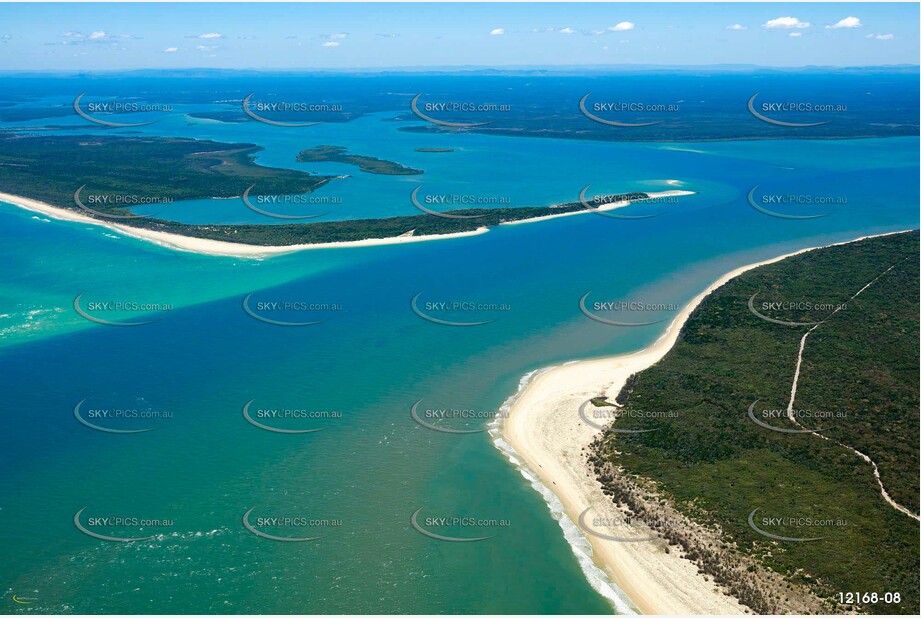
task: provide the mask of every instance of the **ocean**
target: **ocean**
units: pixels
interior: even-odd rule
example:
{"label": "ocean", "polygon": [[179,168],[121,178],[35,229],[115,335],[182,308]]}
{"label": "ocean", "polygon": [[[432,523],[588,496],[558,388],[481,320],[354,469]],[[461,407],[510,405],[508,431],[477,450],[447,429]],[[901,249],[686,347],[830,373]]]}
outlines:
{"label": "ocean", "polygon": [[[720,275],[738,266],[802,248],[918,226],[918,138],[631,143],[400,131],[392,113],[375,111],[351,122],[288,130],[255,123],[201,122],[176,113],[138,132],[259,144],[258,164],[345,175],[316,194],[342,197],[329,219],[416,214],[408,195],[420,183],[433,192],[509,197],[513,206],[573,202],[586,184],[595,192],[694,190],[673,202],[631,206],[620,213],[658,215],[637,221],[588,214],[502,227],[471,237],[393,246],[313,250],[259,260],[213,257],[173,251],[96,226],[59,222],[0,202],[0,385],[4,425],[0,463],[0,551],[4,597],[30,598],[32,605],[3,604],[3,612],[86,613],[629,613],[630,605],[587,558],[588,546],[556,508],[550,495],[507,459],[486,429],[528,372],[567,361],[631,351],[653,342],[679,308]],[[296,152],[323,143],[425,169],[421,177],[368,175],[349,165],[295,163]],[[266,222],[236,199],[144,206],[181,222]],[[646,326],[611,326],[587,318],[578,306],[585,294],[592,301],[626,303],[609,316]],[[73,310],[76,296],[80,308],[114,322],[151,322],[129,328],[94,323]],[[415,512],[422,529],[457,538],[491,537],[476,542],[446,542],[421,534],[410,522]],[[101,535],[146,539],[129,543],[101,540],[80,532],[74,520]],[[243,517],[255,528],[276,536],[317,540],[281,543],[250,532]],[[473,433],[445,433],[419,424],[410,413],[416,403],[431,426]],[[278,326],[245,312],[245,298],[253,314],[278,321],[312,321],[307,326]],[[824,214],[811,220],[771,216],[751,205],[778,213]],[[243,415],[248,402],[250,418],[274,429],[321,431],[284,434],[258,427]],[[449,326],[422,318],[413,308],[432,318],[479,325]],[[420,147],[449,147],[452,153],[416,153]],[[301,310],[278,310],[271,303],[303,304]],[[95,431],[76,417],[100,427],[138,433]],[[41,125],[41,119],[0,126]],[[125,309],[135,303],[159,308]]]}

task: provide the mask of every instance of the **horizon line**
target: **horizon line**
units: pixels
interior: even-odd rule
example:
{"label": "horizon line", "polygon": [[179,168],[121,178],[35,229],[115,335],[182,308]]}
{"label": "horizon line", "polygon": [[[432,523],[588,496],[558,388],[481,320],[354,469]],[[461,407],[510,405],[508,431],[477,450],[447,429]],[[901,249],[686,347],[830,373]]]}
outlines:
{"label": "horizon line", "polygon": [[588,64],[532,65],[526,64],[504,65],[398,65],[383,67],[249,67],[236,68],[220,67],[144,67],[109,69],[76,69],[68,68],[20,69],[0,69],[0,74],[45,74],[52,73],[76,75],[97,74],[111,74],[147,71],[198,72],[318,72],[338,73],[401,72],[415,72],[436,71],[441,72],[466,71],[542,71],[643,69],[658,70],[668,69],[679,70],[719,69],[728,70],[755,70],[760,69],[783,70],[801,70],[832,69],[836,70],[886,68],[921,69],[921,64],[904,63],[853,65],[827,65],[815,64],[782,66],[772,65],[725,63],[697,64]]}

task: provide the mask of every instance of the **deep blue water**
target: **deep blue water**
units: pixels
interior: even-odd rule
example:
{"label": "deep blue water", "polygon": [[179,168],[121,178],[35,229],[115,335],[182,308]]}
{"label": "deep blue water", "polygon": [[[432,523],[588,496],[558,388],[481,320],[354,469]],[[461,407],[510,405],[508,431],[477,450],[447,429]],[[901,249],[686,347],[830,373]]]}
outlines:
{"label": "deep blue water", "polygon": [[[522,205],[571,201],[585,183],[604,191],[685,189],[696,193],[666,206],[632,206],[623,212],[662,212],[661,216],[629,222],[591,214],[497,228],[481,236],[397,246],[309,251],[260,261],[209,257],[171,251],[90,226],[52,221],[0,203],[0,383],[4,427],[0,457],[0,555],[5,593],[37,599],[31,608],[46,612],[461,613],[607,613],[615,606],[593,587],[542,499],[494,447],[487,434],[447,435],[421,428],[408,415],[414,401],[495,413],[527,371],[565,361],[638,349],[656,339],[666,323],[636,328],[605,327],[579,313],[579,297],[684,304],[716,278],[735,267],[801,248],[918,226],[918,138],[629,144],[476,135],[436,136],[395,131],[383,112],[340,126],[326,125],[283,133],[265,125],[193,124],[176,116],[145,129],[154,134],[252,142],[265,147],[257,162],[320,172],[326,170],[290,160],[299,149],[332,140],[364,154],[424,167],[432,185],[511,193]],[[405,191],[415,180],[354,175],[340,184],[348,216],[411,214]],[[414,532],[408,518],[419,507],[427,513],[508,520],[489,541],[466,544],[440,543]],[[250,534],[241,524],[242,513],[253,507],[260,513],[334,520],[340,524],[309,528],[320,541],[279,544]],[[86,506],[85,517],[109,515],[171,520],[170,527],[119,526],[110,533],[156,537],[129,545],[91,539],[74,528],[73,515]],[[342,413],[340,418],[279,420],[284,428],[325,428],[315,433],[287,436],[258,429],[244,420],[241,407],[252,399],[257,406]],[[82,291],[86,302],[115,300],[172,304],[171,311],[91,313],[114,320],[157,320],[137,328],[95,325],[76,314],[71,303]],[[171,418],[98,421],[110,428],[155,430],[126,436],[93,431],[74,420],[73,407],[83,399],[89,407],[169,411]],[[823,219],[795,220],[767,216],[752,208],[745,198],[756,185],[758,194],[845,198],[832,206],[777,206],[787,214],[827,212]],[[427,301],[469,301],[505,306],[505,311],[438,312],[446,320],[494,322],[477,327],[447,327],[422,320],[409,309],[412,297]],[[281,327],[258,321],[242,311],[242,299],[252,291],[254,302],[310,302],[337,308],[301,313],[264,311],[263,315],[288,320],[324,320],[315,326]],[[214,204],[192,205],[184,220],[247,220]],[[414,153],[414,148],[435,143],[456,148],[448,155]],[[637,321],[668,319],[673,312],[620,316]],[[486,428],[486,419],[456,427]]]}

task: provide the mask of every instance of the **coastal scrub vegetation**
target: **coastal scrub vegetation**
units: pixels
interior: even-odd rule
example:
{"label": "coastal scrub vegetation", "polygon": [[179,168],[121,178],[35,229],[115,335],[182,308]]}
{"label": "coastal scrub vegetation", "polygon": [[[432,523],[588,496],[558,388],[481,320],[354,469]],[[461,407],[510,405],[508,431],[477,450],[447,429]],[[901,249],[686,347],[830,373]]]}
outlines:
{"label": "coastal scrub vegetation", "polygon": [[[870,464],[850,449],[856,449],[877,463],[881,481],[892,499],[917,515],[919,488],[919,234],[913,231],[810,251],[745,273],[713,292],[692,312],[674,348],[657,364],[633,377],[617,398],[617,403],[646,413],[622,416],[615,421],[619,429],[654,429],[645,433],[608,433],[596,442],[592,460],[608,495],[629,508],[634,499],[631,483],[650,486],[684,516],[720,531],[724,550],[743,554],[825,600],[832,612],[919,613],[919,522],[886,503]],[[680,530],[670,529],[667,538],[757,612],[777,613],[783,592],[753,591],[743,573],[721,570],[713,555]],[[747,304],[756,293],[756,311],[787,322],[822,323],[807,337],[793,411],[799,426],[786,417],[801,338],[811,326],[786,326],[757,318]],[[878,593],[878,601],[844,605],[837,601],[839,592]],[[757,508],[756,525],[775,536],[822,539],[803,543],[766,538],[750,527],[749,516]],[[753,422],[747,410],[757,400],[752,412],[764,423],[785,430],[818,429],[822,434],[776,432]],[[898,603],[884,594],[900,594]]]}
{"label": "coastal scrub vegetation", "polygon": [[246,188],[254,184],[253,195],[303,194],[316,190],[335,177],[312,175],[300,171],[266,167],[255,164],[252,157],[262,149],[256,145],[164,137],[106,136],[99,135],[33,136],[0,133],[0,184],[6,192],[36,199],[61,207],[76,208],[73,196],[78,187],[86,185],[86,191],[98,196],[137,196],[141,198],[168,198],[174,201],[209,198],[228,198],[242,195]]}
{"label": "coastal scrub vegetation", "polygon": [[[310,175],[301,171],[259,166],[252,159],[259,146],[161,137],[59,136],[30,137],[0,134],[0,184],[6,192],[43,201],[55,206],[76,210],[88,216],[95,216],[78,208],[74,201],[74,192],[84,184],[88,193],[111,196],[132,195],[180,200],[237,197],[252,185],[251,195],[289,195],[310,193],[337,177]],[[587,208],[579,202],[548,206],[530,207],[470,208],[446,211],[453,215],[470,218],[447,218],[426,214],[381,218],[290,224],[185,224],[151,217],[117,221],[124,225],[186,236],[261,246],[277,246],[354,241],[412,235],[433,235],[465,232],[513,221],[583,211]],[[635,192],[604,196],[603,203],[648,199],[648,193]],[[110,214],[128,214],[128,209],[94,204],[93,209]]]}
{"label": "coastal scrub vegetation", "polygon": [[335,162],[358,166],[361,171],[372,174],[393,175],[418,175],[423,174],[424,170],[408,167],[396,162],[368,156],[349,154],[346,147],[326,145],[321,145],[300,151],[296,157],[298,162]]}

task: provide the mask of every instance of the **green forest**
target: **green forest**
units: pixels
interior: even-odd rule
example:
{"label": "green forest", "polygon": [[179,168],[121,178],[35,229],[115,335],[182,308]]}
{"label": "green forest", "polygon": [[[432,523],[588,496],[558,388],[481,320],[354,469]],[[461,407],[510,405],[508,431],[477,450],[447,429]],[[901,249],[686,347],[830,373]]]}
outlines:
{"label": "green forest", "polygon": [[[919,235],[914,231],[810,251],[745,273],[713,292],[689,317],[674,348],[657,364],[633,377],[617,398],[619,404],[646,411],[644,419],[626,414],[615,422],[620,429],[655,429],[646,433],[608,433],[596,444],[595,461],[612,464],[637,481],[650,482],[684,515],[721,530],[727,543],[828,600],[843,592],[879,593],[881,601],[856,607],[838,606],[837,611],[918,614],[919,522],[887,504],[874,477],[872,465],[842,445],[859,450],[878,464],[881,481],[894,500],[917,515],[919,488]],[[813,434],[775,432],[751,421],[747,408],[758,399],[757,411],[787,408],[801,338],[811,326],[787,326],[763,320],[749,310],[749,300],[757,294],[759,312],[787,322],[821,322],[806,340],[794,409],[802,427],[820,430],[827,440]],[[759,518],[793,518],[780,524],[760,527],[776,535],[791,538],[825,538],[809,542],[780,541],[760,535],[749,526],[748,517],[757,508]],[[800,430],[783,415],[758,419],[780,429]],[[899,592],[900,603],[885,603],[881,596]],[[850,298],[872,281],[858,297]],[[827,309],[847,304],[837,312]]]}

